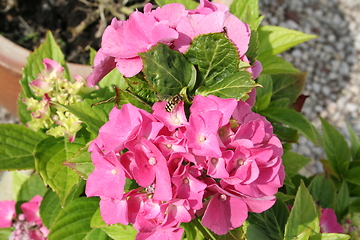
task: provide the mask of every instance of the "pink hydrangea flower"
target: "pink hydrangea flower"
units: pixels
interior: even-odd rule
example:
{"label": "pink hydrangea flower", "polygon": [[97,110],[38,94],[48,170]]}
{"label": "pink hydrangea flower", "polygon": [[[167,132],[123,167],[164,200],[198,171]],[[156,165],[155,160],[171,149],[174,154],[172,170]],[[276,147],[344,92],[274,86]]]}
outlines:
{"label": "pink hydrangea flower", "polygon": [[[165,44],[182,53],[185,53],[189,47],[192,40],[197,36],[203,34],[225,32],[227,36],[234,45],[238,51],[239,57],[243,62],[250,63],[245,54],[248,49],[251,32],[249,26],[230,13],[228,7],[222,4],[212,3],[207,0],[201,0],[199,6],[194,10],[186,10],[183,5],[176,3],[169,4],[151,11],[152,5],[148,3],[144,8],[144,13],[137,11],[131,14],[128,20],[125,21],[113,19],[111,23],[106,29],[102,38],[102,46],[99,50],[94,60],[94,70],[87,79],[88,86],[94,86],[106,75],[113,69],[116,68],[126,77],[131,77],[139,73],[143,67],[142,61],[138,54],[150,50],[150,48],[160,43]],[[252,75],[254,79],[258,77],[262,69],[260,62],[256,61],[248,70]]]}
{"label": "pink hydrangea flower", "polygon": [[14,227],[14,230],[11,234],[9,239],[19,240],[26,239],[42,240],[46,240],[49,233],[49,231],[42,223],[39,213],[39,209],[42,197],[36,194],[31,200],[20,205],[20,209],[24,212],[16,216],[15,205],[15,201],[0,201],[0,228]]}
{"label": "pink hydrangea flower", "polygon": [[321,209],[320,224],[320,232],[323,233],[344,233],[344,231],[341,225],[338,223],[336,215],[333,209],[329,208],[324,208],[326,209]]}
{"label": "pink hydrangea flower", "polygon": [[12,223],[12,220],[16,217],[15,206],[15,201],[0,201],[0,216],[1,214],[0,221],[0,228],[6,228],[11,227]]}
{"label": "pink hydrangea flower", "polygon": [[[136,239],[150,239],[155,236],[172,237],[180,240],[182,230],[178,229],[182,222],[189,222],[197,215],[203,215],[202,220],[203,224],[217,234],[221,235],[242,225],[249,212],[261,212],[270,208],[276,200],[274,195],[284,182],[284,170],[281,158],[283,152],[281,142],[273,133],[272,126],[264,117],[252,112],[250,104],[232,99],[223,99],[213,96],[195,96],[190,109],[190,117],[186,118],[182,103],[170,113],[182,120],[175,125],[170,115],[166,115],[164,104],[156,103],[153,107],[153,115],[128,104],[123,105],[121,110],[114,108],[110,114],[110,120],[101,128],[97,139],[92,142],[89,148],[95,168],[87,183],[87,196],[100,196],[100,212],[105,222],[109,224],[119,223],[126,224],[131,223],[139,232]],[[140,187],[129,192],[124,192],[125,177],[135,180]]]}
{"label": "pink hydrangea flower", "polygon": [[[110,25],[106,29],[103,35],[102,42],[102,46],[101,50],[95,59],[95,66],[94,70],[87,79],[89,86],[93,86],[103,77],[115,67],[126,77],[134,76],[142,70],[142,61],[138,53],[147,51],[153,46],[159,43],[170,45],[174,39],[178,38],[178,32],[171,26],[177,23],[175,19],[186,13],[184,7],[179,4],[172,4],[163,10],[159,9],[153,12],[148,12],[152,5],[147,5],[145,13],[137,11],[130,15],[128,20],[125,21],[113,19]],[[169,18],[169,7],[172,11],[171,14],[172,18],[166,21],[162,19]]]}

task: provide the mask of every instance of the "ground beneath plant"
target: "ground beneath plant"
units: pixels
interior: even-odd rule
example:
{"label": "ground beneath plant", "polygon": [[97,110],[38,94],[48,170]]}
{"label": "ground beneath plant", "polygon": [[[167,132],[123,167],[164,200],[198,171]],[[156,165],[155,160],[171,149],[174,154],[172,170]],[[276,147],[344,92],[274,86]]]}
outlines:
{"label": "ground beneath plant", "polygon": [[124,20],[134,9],[142,7],[146,2],[137,0],[122,1],[110,0],[7,0],[0,0],[0,34],[22,46],[30,50],[34,50],[44,39],[47,31],[50,30],[61,47],[66,57],[66,61],[84,64],[89,64],[89,51],[90,47],[96,50],[100,49],[101,36],[105,28],[110,22],[113,17]]}

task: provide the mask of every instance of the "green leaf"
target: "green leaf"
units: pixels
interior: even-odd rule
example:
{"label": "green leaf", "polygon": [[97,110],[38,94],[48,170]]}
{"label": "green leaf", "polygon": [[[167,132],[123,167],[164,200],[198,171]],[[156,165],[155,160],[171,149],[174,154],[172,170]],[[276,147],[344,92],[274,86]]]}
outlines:
{"label": "green leaf", "polygon": [[138,232],[133,227],[129,225],[125,226],[121,225],[111,225],[109,226],[100,228],[104,231],[112,238],[115,240],[124,240],[135,239]]}
{"label": "green leaf", "polygon": [[191,0],[155,0],[156,4],[161,7],[167,4],[174,3],[179,3],[185,6],[186,9],[195,9],[198,5],[199,4],[195,1]]}
{"label": "green leaf", "polygon": [[198,86],[210,86],[222,80],[237,71],[240,62],[237,50],[233,43],[226,37],[225,33],[213,33],[209,34],[200,35],[193,40],[189,48],[185,54],[185,57],[193,64],[197,66],[198,72]]}
{"label": "green leaf", "polygon": [[306,79],[306,73],[300,73],[296,74],[281,74],[271,75],[271,77],[273,81],[273,92],[272,101],[274,101],[280,99],[289,99],[288,106],[289,108],[290,104],[291,104],[295,102],[298,97],[301,93],[304,87]]}
{"label": "green leaf", "polygon": [[56,193],[49,189],[43,198],[43,199],[40,206],[40,215],[43,223],[49,230],[55,221],[59,213],[61,212],[62,208],[60,204],[60,200]]}
{"label": "green leaf", "polygon": [[349,207],[349,211],[350,213],[354,213],[358,214],[360,211],[360,198],[356,198],[356,199],[352,201]]}
{"label": "green leaf", "polygon": [[108,116],[110,111],[114,106],[113,104],[91,105],[99,102],[99,100],[97,99],[85,99],[81,102],[79,102],[75,104],[69,105],[60,105],[63,107],[80,119],[82,121],[88,126],[88,130],[92,133],[96,135],[97,135],[100,127],[105,124],[108,120]]}
{"label": "green leaf", "polygon": [[347,124],[348,131],[350,136],[351,150],[352,158],[355,162],[355,160],[360,160],[360,140],[359,136],[357,136],[354,130],[350,125],[351,124]]}
{"label": "green leaf", "polygon": [[252,231],[249,231],[249,225],[246,230],[245,235],[248,239],[263,239],[261,238],[256,238],[258,231],[261,231],[263,235],[266,235],[268,239],[278,240],[283,238],[284,234],[285,225],[289,216],[289,211],[287,207],[284,203],[279,200],[277,200],[274,206],[268,210],[262,213],[249,213],[248,219],[246,221],[251,225],[255,225],[256,232]]}
{"label": "green leaf", "polygon": [[254,87],[259,86],[251,79],[251,75],[245,71],[241,71],[233,74],[227,77],[221,81],[219,81],[212,85],[208,87],[203,86],[197,89],[196,95],[204,95],[202,96],[214,95],[221,98],[236,98],[237,100],[245,98],[246,99],[248,95],[247,95]]}
{"label": "green leaf", "polygon": [[318,37],[314,35],[306,34],[302,32],[281,27],[277,26],[272,26],[266,25],[268,26],[263,26],[258,29],[259,35],[259,56],[258,60],[262,62],[267,57],[272,55],[276,55],[289,49],[301,43]]}
{"label": "green leaf", "polygon": [[359,179],[360,173],[360,167],[350,168],[346,173],[345,176],[346,181],[350,182],[357,185],[360,185],[360,177]]}
{"label": "green leaf", "polygon": [[0,170],[13,170],[30,169],[34,168],[34,151],[35,147],[39,142],[47,137],[45,134],[39,131],[35,132],[35,131],[29,129],[22,125],[10,124],[0,124]]}
{"label": "green leaf", "polygon": [[308,189],[313,198],[313,200],[319,204],[322,208],[328,208],[335,209],[336,197],[336,189],[334,184],[332,180],[326,177],[325,174],[321,174],[319,175],[318,175],[313,179],[308,187]]}
{"label": "green leaf", "polygon": [[205,239],[205,238],[202,233],[198,230],[192,222],[187,223],[183,222],[182,224],[181,222],[181,227],[184,228],[184,231],[186,235],[186,239],[189,240],[201,240]]}
{"label": "green leaf", "polygon": [[259,11],[258,0],[249,0],[245,1],[241,0],[233,0],[230,6],[230,12],[240,19],[243,19],[245,16],[247,11],[250,10],[252,16],[259,16]]}
{"label": "green leaf", "polygon": [[312,240],[346,240],[350,239],[350,236],[345,234],[333,233],[319,233],[315,235],[310,237],[309,239]]}
{"label": "green leaf", "polygon": [[258,56],[258,47],[259,43],[258,38],[258,32],[256,30],[252,30],[251,33],[249,47],[246,53],[246,55],[249,60],[251,65],[253,65],[256,60]]}
{"label": "green leaf", "polygon": [[270,119],[267,119],[271,121],[279,122],[299,131],[301,133],[307,138],[312,141],[315,145],[318,145],[318,135],[319,135],[316,130],[310,122],[301,114],[291,109],[286,108],[274,107],[268,107],[268,108],[260,112],[259,113],[264,116]]}
{"label": "green leaf", "polygon": [[100,206],[95,212],[92,217],[90,224],[91,228],[98,228],[108,226],[103,220],[100,213]]}
{"label": "green leaf", "polygon": [[[138,100],[138,101],[142,101],[148,104],[151,104],[157,101],[158,101],[158,96],[152,85],[148,84],[150,83],[144,79],[145,77],[140,73],[135,76],[129,78],[125,78],[125,80],[128,86],[128,88],[124,90],[127,90],[131,92],[131,93],[136,96],[132,96],[130,97],[136,98],[137,96]],[[129,96],[121,96],[120,94],[119,98],[121,98],[118,100],[122,100],[121,97],[124,97],[127,101],[129,97]],[[121,89],[118,90],[122,90],[124,89],[119,88]],[[119,91],[118,95],[121,92]]]}
{"label": "green leaf", "polygon": [[266,75],[261,74],[257,80],[257,83],[263,87],[258,87],[256,90],[256,99],[254,107],[254,110],[258,112],[259,111],[266,109],[269,106],[271,99],[273,88],[273,84],[272,80],[270,76],[265,74]]}
{"label": "green leaf", "polygon": [[109,237],[106,232],[105,232],[101,229],[92,229],[91,231],[87,233],[85,237],[84,236],[83,240],[94,240],[94,239],[98,240],[102,240],[113,239]]}
{"label": "green leaf", "polygon": [[95,65],[94,63],[94,59],[97,53],[97,52],[94,48],[90,47],[89,52],[89,64],[90,66],[94,66]]}
{"label": "green leaf", "polygon": [[170,95],[172,96],[178,94],[182,88],[188,86],[190,90],[191,90],[195,83],[196,76],[196,72],[194,67],[184,56],[184,55],[174,50],[171,50],[167,45],[159,44],[153,47],[149,51],[139,54],[143,61],[144,68],[143,72],[145,73],[146,79],[152,87],[156,92],[157,94]]}
{"label": "green leaf", "polygon": [[151,113],[152,111],[152,109],[150,105],[143,101],[143,100],[132,93],[125,90],[119,88],[118,90],[117,88],[118,94],[118,99],[119,97],[118,105],[121,106],[124,104],[130,103],[134,106],[144,110]]}
{"label": "green leaf", "polygon": [[305,186],[302,181],[298,189],[292,210],[291,210],[289,218],[287,224],[285,228],[285,235],[284,240],[288,240],[292,239],[296,237],[308,229],[316,233],[320,232],[319,220],[316,208],[312,198]]}
{"label": "green leaf", "polygon": [[111,237],[114,239],[123,240],[131,239],[135,239],[135,237],[138,232],[131,226],[130,225],[126,226],[120,224],[116,224],[108,226],[102,219],[101,215],[100,214],[100,209],[99,207],[92,217],[90,226],[93,228],[100,228],[105,232]]}
{"label": "green leaf", "polygon": [[48,138],[38,144],[36,148],[35,155],[36,159],[35,164],[36,169],[43,179],[45,184],[49,185],[59,196],[61,205],[64,206],[67,198],[69,194],[75,185],[79,182],[79,177],[76,172],[64,165],[63,162],[73,157],[74,155],[83,145],[78,138],[72,143],[68,142],[66,138]]}
{"label": "green leaf", "polygon": [[286,175],[291,178],[292,177],[296,175],[299,171],[301,169],[309,162],[312,160],[304,156],[291,151],[285,151],[282,157],[283,161],[283,164],[285,168]]}
{"label": "green leaf", "polygon": [[5,239],[3,240],[7,239],[10,239],[10,236],[13,231],[13,229],[11,228],[1,228],[0,231],[0,239]]}
{"label": "green leaf", "polygon": [[88,146],[90,144],[86,144],[88,145],[86,146],[82,148],[77,152],[76,152],[74,156],[68,160],[66,160],[63,164],[68,167],[74,170],[81,177],[86,180],[91,173],[93,172],[94,168],[94,166],[91,159],[91,155],[88,151]]}
{"label": "green leaf", "polygon": [[263,68],[262,74],[293,74],[300,73],[300,71],[296,68],[289,62],[286,61],[282,58],[278,56],[268,56],[265,58],[260,60]]}
{"label": "green leaf", "polygon": [[87,198],[84,197],[76,199],[67,205],[59,214],[54,223],[50,229],[50,233],[47,240],[57,240],[61,239],[64,240],[79,239],[83,239],[92,230],[90,226],[90,222],[93,215],[98,208],[99,204],[98,198]]}
{"label": "green leaf", "polygon": [[297,130],[287,127],[279,123],[273,123],[274,134],[283,142],[290,143],[296,143],[298,142],[299,134]]}
{"label": "green leaf", "polygon": [[27,105],[22,101],[25,97],[26,99],[25,92],[23,91],[21,91],[17,102],[17,106],[19,119],[22,124],[26,124],[27,122],[31,121],[32,117],[31,116],[31,112],[27,110]]}
{"label": "green leaf", "polygon": [[296,240],[306,240],[310,239],[311,233],[312,235],[312,231],[311,229],[307,229],[305,230],[300,234],[292,239]]}
{"label": "green leaf", "polygon": [[295,196],[293,195],[288,195],[281,192],[277,192],[275,195],[278,201],[279,200],[283,202],[287,202],[287,201],[295,199]]}
{"label": "green leaf", "polygon": [[345,216],[348,212],[350,203],[350,194],[347,182],[345,181],[344,180],[341,184],[341,185],[336,198],[336,205],[335,212],[337,216],[337,219],[340,223]]}
{"label": "green leaf", "polygon": [[[43,198],[43,199],[40,206],[40,214],[43,224],[49,229],[50,229],[57,218],[59,214],[63,209],[63,208],[60,204],[60,200],[56,193],[51,190],[53,189],[49,189]],[[66,201],[65,205],[69,204],[72,200],[79,197],[84,191],[85,181],[81,181],[77,186],[75,186]]]}
{"label": "green leaf", "polygon": [[[323,147],[328,160],[331,166],[336,173],[340,176],[346,175],[350,164],[351,152],[347,142],[340,132],[333,127],[328,122],[321,118],[323,135]],[[350,174],[349,176],[351,176],[351,172]],[[358,178],[359,174],[357,177]]]}
{"label": "green leaf", "polygon": [[271,240],[271,238],[265,234],[267,233],[261,230],[260,226],[253,224],[251,224],[247,221],[246,220],[243,224],[244,233],[246,237],[246,239],[251,240],[255,240],[259,239],[264,240]]}
{"label": "green leaf", "polygon": [[26,202],[33,198],[33,197],[37,195],[44,196],[48,189],[44,184],[42,180],[38,174],[33,174],[32,176],[25,181],[20,190],[17,197],[17,202]]}
{"label": "green leaf", "polygon": [[120,88],[121,88],[125,89],[127,86],[127,84],[123,76],[117,69],[118,68],[115,68],[103,78],[101,80],[98,84],[100,88],[105,88],[107,87],[112,88],[114,85]]}

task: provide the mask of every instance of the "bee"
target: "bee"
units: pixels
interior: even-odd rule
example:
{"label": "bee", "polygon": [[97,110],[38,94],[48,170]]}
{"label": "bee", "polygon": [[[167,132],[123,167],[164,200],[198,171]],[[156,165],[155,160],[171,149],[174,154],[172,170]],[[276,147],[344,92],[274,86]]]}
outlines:
{"label": "bee", "polygon": [[178,94],[174,96],[169,99],[165,107],[166,112],[171,112],[183,99],[183,97],[179,94]]}

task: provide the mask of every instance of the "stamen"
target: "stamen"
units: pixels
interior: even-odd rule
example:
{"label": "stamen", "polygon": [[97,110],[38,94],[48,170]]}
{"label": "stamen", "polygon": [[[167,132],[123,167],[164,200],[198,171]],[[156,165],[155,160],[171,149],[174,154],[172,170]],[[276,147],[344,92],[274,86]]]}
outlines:
{"label": "stamen", "polygon": [[157,162],[155,157],[150,157],[148,161],[151,166],[152,164],[152,166],[156,164]]}
{"label": "stamen", "polygon": [[200,142],[204,142],[206,139],[206,137],[204,136],[200,136],[199,139]]}
{"label": "stamen", "polygon": [[239,159],[237,162],[238,165],[240,166],[244,165],[244,160],[243,159]]}
{"label": "stamen", "polygon": [[223,194],[222,193],[219,197],[220,200],[222,201],[226,201],[227,200],[227,196]]}

